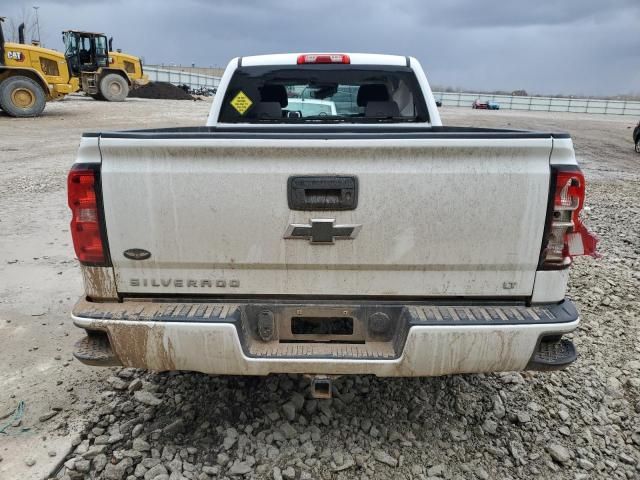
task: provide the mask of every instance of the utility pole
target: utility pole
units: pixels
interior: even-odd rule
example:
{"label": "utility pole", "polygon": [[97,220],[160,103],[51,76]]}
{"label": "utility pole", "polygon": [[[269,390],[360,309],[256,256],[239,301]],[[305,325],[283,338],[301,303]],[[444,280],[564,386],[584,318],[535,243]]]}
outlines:
{"label": "utility pole", "polygon": [[40,31],[39,28],[38,9],[41,7],[37,6],[33,6],[34,11],[35,9],[36,21],[36,26],[38,38],[37,41],[38,41],[38,45],[41,45]]}

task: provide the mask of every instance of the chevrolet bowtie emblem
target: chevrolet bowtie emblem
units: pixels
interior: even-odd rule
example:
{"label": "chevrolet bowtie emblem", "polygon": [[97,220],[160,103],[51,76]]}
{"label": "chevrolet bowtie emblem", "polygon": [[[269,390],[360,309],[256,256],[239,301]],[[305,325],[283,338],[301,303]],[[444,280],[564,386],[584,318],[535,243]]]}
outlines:
{"label": "chevrolet bowtie emblem", "polygon": [[335,219],[311,219],[309,224],[290,224],[287,229],[284,236],[285,239],[304,239],[308,240],[313,244],[333,244],[335,240],[354,239],[357,235],[362,225],[357,224],[341,225],[335,225]]}

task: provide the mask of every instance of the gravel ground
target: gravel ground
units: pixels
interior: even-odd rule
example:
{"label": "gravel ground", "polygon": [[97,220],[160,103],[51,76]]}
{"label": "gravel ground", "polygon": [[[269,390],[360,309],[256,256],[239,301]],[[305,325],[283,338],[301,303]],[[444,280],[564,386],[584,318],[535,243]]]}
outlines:
{"label": "gravel ground", "polygon": [[[444,108],[442,114],[448,124],[569,130],[589,181],[586,224],[600,236],[602,259],[579,259],[572,268],[569,293],[580,309],[582,321],[573,338],[579,351],[579,360],[567,370],[554,373],[525,372],[415,379],[382,379],[364,376],[342,377],[335,382],[333,400],[314,400],[308,396],[308,382],[304,377],[279,375],[267,377],[218,377],[182,372],[158,374],[130,369],[102,369],[100,376],[82,378],[92,394],[70,403],[80,405],[76,410],[63,403],[63,419],[47,430],[34,424],[34,432],[46,432],[50,439],[70,439],[73,446],[55,477],[67,479],[160,480],[231,478],[288,479],[406,478],[425,479],[515,479],[546,478],[563,479],[640,478],[640,305],[638,301],[640,281],[640,196],[639,155],[635,154],[627,125],[635,124],[632,118],[522,112],[480,112]],[[45,185],[31,192],[34,202],[61,191],[68,162],[56,162],[24,175],[3,152],[0,139],[0,161],[5,160],[13,179],[0,178],[9,193],[0,199],[0,207],[23,198],[22,189],[15,187],[15,180],[24,176],[26,185]],[[142,113],[141,107],[159,112],[182,102],[126,103],[131,115]],[[181,118],[166,124],[202,123],[202,111],[192,117],[180,106]],[[64,369],[61,378],[67,379],[91,368]],[[71,329],[63,354],[68,355],[71,343],[82,334]],[[37,225],[27,224],[26,238],[39,235]],[[16,310],[24,300],[16,289],[11,306]],[[18,478],[29,478],[29,455],[24,455],[25,474]],[[57,227],[68,219],[46,219]],[[8,267],[0,267],[0,275],[8,275]],[[199,109],[204,102],[186,104]]]}

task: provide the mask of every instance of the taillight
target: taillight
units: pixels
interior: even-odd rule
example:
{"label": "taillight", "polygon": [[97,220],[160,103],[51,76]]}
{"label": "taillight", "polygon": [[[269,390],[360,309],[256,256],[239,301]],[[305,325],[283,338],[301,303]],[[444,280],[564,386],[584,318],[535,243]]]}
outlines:
{"label": "taillight", "polygon": [[304,54],[298,56],[297,60],[297,64],[350,64],[350,56],[343,54]]}
{"label": "taillight", "polygon": [[582,172],[575,166],[553,166],[552,171],[552,178],[555,178],[555,188],[553,195],[552,204],[549,209],[551,217],[547,219],[547,240],[542,252],[541,265],[543,269],[559,269],[568,267],[573,257],[585,255],[598,256],[596,249],[598,238],[583,225],[580,216],[584,203],[585,195],[585,181]]}
{"label": "taillight", "polygon": [[98,188],[99,171],[90,165],[74,164],[68,176],[68,203],[72,213],[72,218],[70,226],[76,256],[81,263],[95,265],[105,265],[108,261],[101,228],[101,212],[99,208],[97,186]]}

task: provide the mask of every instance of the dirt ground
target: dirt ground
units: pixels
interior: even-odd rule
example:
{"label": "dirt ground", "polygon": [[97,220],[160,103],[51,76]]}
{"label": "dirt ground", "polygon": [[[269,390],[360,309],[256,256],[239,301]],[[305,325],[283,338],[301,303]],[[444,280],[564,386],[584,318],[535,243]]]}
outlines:
{"label": "dirt ground", "polygon": [[[83,291],[69,235],[65,185],[67,171],[75,156],[82,131],[200,125],[205,123],[211,100],[198,102],[133,99],[121,104],[100,102],[75,95],[48,105],[42,118],[12,119],[0,112],[0,387],[0,427],[13,423],[0,438],[0,480],[43,478],[61,470],[57,468],[75,447],[77,460],[96,439],[117,425],[177,418],[196,425],[197,435],[184,427],[170,441],[141,426],[131,447],[131,429],[121,428],[128,452],[144,438],[153,444],[146,451],[148,468],[141,463],[131,478],[165,478],[158,459],[167,460],[166,478],[222,478],[245,466],[247,478],[576,478],[640,478],[640,378],[639,307],[640,156],[634,152],[630,133],[637,119],[616,116],[497,111],[442,108],[444,124],[570,131],[589,184],[587,222],[601,238],[602,260],[581,259],[572,270],[571,293],[584,318],[575,340],[581,354],[580,362],[563,372],[552,374],[468,375],[438,379],[348,379],[339,385],[342,408],[322,410],[328,421],[309,427],[301,414],[295,417],[300,438],[271,439],[260,455],[262,439],[251,432],[268,424],[247,410],[238,416],[238,404],[257,407],[259,399],[277,403],[279,397],[295,396],[299,379],[218,379],[190,373],[171,376],[85,367],[72,358],[72,345],[84,334],[69,321],[70,308]],[[165,410],[128,409],[126,393],[114,390],[114,377],[131,381],[132,375],[143,380],[147,391],[172,397]],[[98,470],[82,471],[72,467],[67,478],[108,478]],[[24,416],[18,422],[10,422],[20,400],[25,402]],[[239,452],[226,449],[216,455],[224,441],[243,445]],[[415,399],[423,399],[432,411],[415,413]],[[123,462],[121,454],[109,447],[111,465]],[[181,458],[179,474],[167,466]]]}

